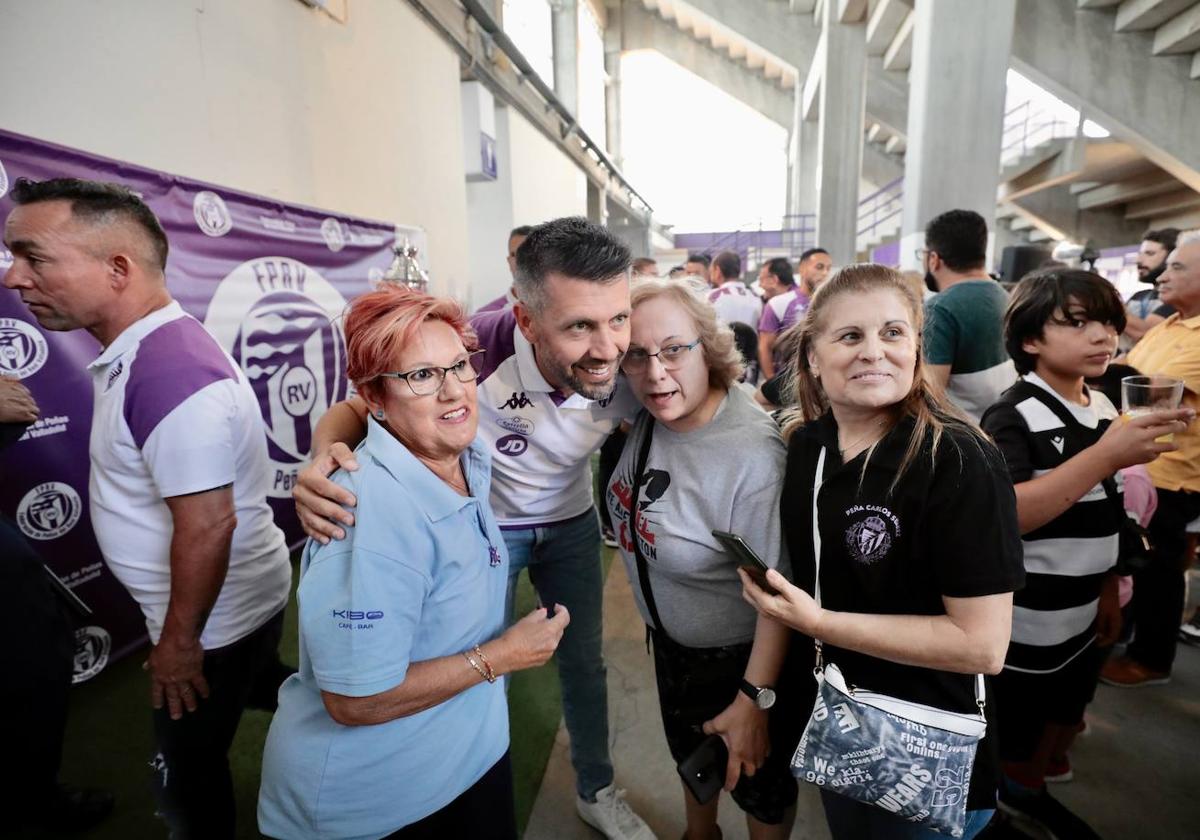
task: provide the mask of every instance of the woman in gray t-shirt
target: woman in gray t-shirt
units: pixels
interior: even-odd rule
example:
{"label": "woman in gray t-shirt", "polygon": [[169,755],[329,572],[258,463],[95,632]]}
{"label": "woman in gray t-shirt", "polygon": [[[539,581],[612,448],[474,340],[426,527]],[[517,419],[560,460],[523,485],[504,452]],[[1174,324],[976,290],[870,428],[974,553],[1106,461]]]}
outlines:
{"label": "woman in gray t-shirt", "polygon": [[[709,734],[720,734],[729,751],[725,785],[746,815],[751,838],[787,837],[794,817],[796,784],[787,766],[800,734],[787,715],[773,712],[777,683],[788,646],[789,630],[759,616],[742,598],[736,563],[711,534],[713,529],[739,534],[767,564],[788,575],[778,511],[785,450],[776,425],[735,382],[742,366],[731,329],[719,323],[712,307],[687,285],[677,281],[645,280],[632,287],[631,342],[623,366],[628,382],[646,410],[639,415],[605,494],[638,607],[654,641],[656,676],[667,741],[677,763],[693,752]],[[701,805],[685,787],[688,836],[711,836],[715,829],[718,799]],[[636,528],[629,513],[636,497]]]}

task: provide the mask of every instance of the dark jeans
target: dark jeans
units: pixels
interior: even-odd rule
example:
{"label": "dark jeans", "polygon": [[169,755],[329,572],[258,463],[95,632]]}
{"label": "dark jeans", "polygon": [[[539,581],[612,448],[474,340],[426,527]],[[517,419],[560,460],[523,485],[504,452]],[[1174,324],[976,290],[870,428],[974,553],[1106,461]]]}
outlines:
{"label": "dark jeans", "polygon": [[597,496],[597,503],[603,527],[611,529],[612,525],[609,511],[606,502],[607,487],[618,464],[628,435],[618,429],[610,435],[600,449],[598,468],[599,486]]}
{"label": "dark jeans", "polygon": [[0,788],[0,813],[15,816],[19,824],[23,815],[45,808],[57,784],[74,662],[74,634],[64,605],[51,586],[40,559],[10,519],[0,517],[0,591],[4,598],[4,608],[0,612],[0,671],[4,683],[0,691],[0,729],[7,754],[19,762],[19,767]]}
{"label": "dark jeans", "polygon": [[[903,820],[878,807],[868,805],[822,788],[821,797],[832,840],[941,840],[949,835],[936,832],[929,828]],[[994,809],[967,810],[964,831],[961,840],[970,840],[981,832],[994,815]]]}
{"label": "dark jeans", "polygon": [[159,811],[168,824],[173,840],[224,840],[235,836],[235,807],[232,779],[227,755],[244,709],[253,701],[273,705],[281,681],[290,671],[279,664],[278,651],[285,612],[281,611],[249,635],[225,647],[205,652],[203,670],[210,689],[210,697],[199,700],[198,709],[172,721],[166,707],[152,712],[158,754],[153,759],[155,793]]}
{"label": "dark jeans", "polygon": [[502,758],[473,785],[440,810],[387,836],[382,840],[449,840],[453,838],[477,838],[481,840],[517,840],[510,754],[507,750]]}
{"label": "dark jeans", "polygon": [[1158,489],[1158,507],[1148,527],[1155,550],[1147,568],[1134,574],[1133,612],[1136,634],[1127,651],[1129,656],[1150,670],[1170,673],[1174,661],[1178,629],[1182,621],[1185,592],[1184,568],[1187,539],[1185,526],[1200,514],[1200,494]]}

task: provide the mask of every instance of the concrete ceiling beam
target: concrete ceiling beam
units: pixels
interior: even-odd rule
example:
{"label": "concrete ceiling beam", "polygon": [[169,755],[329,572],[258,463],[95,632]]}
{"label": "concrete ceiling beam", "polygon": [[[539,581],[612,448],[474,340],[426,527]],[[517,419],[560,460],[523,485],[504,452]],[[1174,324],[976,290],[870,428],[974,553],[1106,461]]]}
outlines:
{"label": "concrete ceiling beam", "polygon": [[1196,0],[1123,0],[1117,10],[1114,25],[1117,32],[1143,31],[1153,29],[1175,16],[1193,4]]}
{"label": "concrete ceiling beam", "polygon": [[868,0],[837,0],[837,6],[836,17],[839,22],[849,24],[862,22],[866,17],[868,9]]}
{"label": "concrete ceiling beam", "polygon": [[1176,213],[1200,207],[1200,194],[1193,190],[1185,188],[1179,190],[1129,203],[1126,207],[1125,218],[1130,219],[1142,219]]}
{"label": "concrete ceiling beam", "polygon": [[1167,55],[1187,53],[1200,49],[1200,2],[1160,26],[1156,29],[1152,49],[1154,55]]}
{"label": "concrete ceiling beam", "polygon": [[885,150],[888,154],[901,155],[905,153],[906,149],[906,139],[901,136],[892,136],[885,144]]}
{"label": "concrete ceiling beam", "polygon": [[895,36],[883,56],[883,68],[889,71],[907,71],[911,66],[913,35],[915,24],[915,13],[910,11],[900,26]]}
{"label": "concrete ceiling beam", "polygon": [[912,0],[877,0],[869,17],[866,34],[868,56],[882,56],[895,37],[905,19],[912,11]]}
{"label": "concrete ceiling beam", "polygon": [[1190,79],[1200,79],[1200,51],[1194,54],[1191,64],[1190,73]]}
{"label": "concrete ceiling beam", "polygon": [[1118,5],[1123,0],[1078,0],[1078,7],[1081,9],[1096,9],[1107,8]]}
{"label": "concrete ceiling beam", "polygon": [[1096,187],[1080,193],[1078,197],[1078,206],[1082,209],[1092,209],[1117,205],[1177,190],[1180,186],[1179,181],[1169,174],[1157,169],[1150,172],[1124,180]]}

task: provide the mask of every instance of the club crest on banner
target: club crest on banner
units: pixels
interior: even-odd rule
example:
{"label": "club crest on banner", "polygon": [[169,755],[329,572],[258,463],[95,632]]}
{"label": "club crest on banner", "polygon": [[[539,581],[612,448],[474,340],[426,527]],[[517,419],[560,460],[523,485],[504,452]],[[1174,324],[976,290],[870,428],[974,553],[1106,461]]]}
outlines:
{"label": "club crest on banner", "polygon": [[322,236],[329,250],[336,253],[342,250],[346,244],[346,236],[345,231],[342,225],[337,219],[331,218],[326,218],[321,225],[321,230]]}
{"label": "club crest on banner", "polygon": [[72,684],[78,684],[90,679],[102,671],[108,662],[112,646],[110,634],[102,627],[92,625],[77,629],[75,633],[75,651]]}
{"label": "club crest on banner", "polygon": [[197,193],[193,201],[193,212],[196,223],[202,232],[211,237],[222,237],[232,229],[232,217],[224,201],[216,192],[205,190]]}
{"label": "club crest on banner", "polygon": [[18,506],[16,518],[21,531],[29,538],[43,541],[57,538],[68,532],[79,521],[82,511],[81,497],[70,485],[56,481],[39,484],[25,494]]}
{"label": "club crest on banner", "polygon": [[23,379],[33,375],[44,365],[48,356],[48,344],[43,335],[34,327],[23,321],[10,318],[0,318],[0,375]]}
{"label": "club crest on banner", "polygon": [[242,368],[258,399],[265,425],[273,473],[268,482],[268,496],[289,499],[300,464],[307,462],[316,423],[329,406],[347,396],[346,349],[339,319],[347,300],[314,269],[289,257],[262,257],[241,264],[222,280],[209,305],[204,324]]}
{"label": "club crest on banner", "polygon": [[0,161],[0,198],[6,195],[10,185],[10,182],[5,168],[2,161]]}

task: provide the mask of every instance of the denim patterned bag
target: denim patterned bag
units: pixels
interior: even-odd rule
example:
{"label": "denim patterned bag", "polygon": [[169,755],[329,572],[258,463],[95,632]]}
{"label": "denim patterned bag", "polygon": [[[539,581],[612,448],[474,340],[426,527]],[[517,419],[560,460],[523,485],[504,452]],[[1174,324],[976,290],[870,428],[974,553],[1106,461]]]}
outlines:
{"label": "denim patterned bag", "polygon": [[[796,778],[887,811],[952,837],[961,837],[964,831],[967,796],[977,745],[986,732],[984,676],[976,675],[975,690],[978,713],[956,713],[849,686],[835,663],[823,664],[821,642],[814,640],[817,653],[815,673],[819,691],[813,711],[790,765]],[[817,525],[817,499],[825,457],[823,448],[818,460],[813,497],[813,538],[816,567],[814,599],[820,607],[819,567],[821,543]]]}

